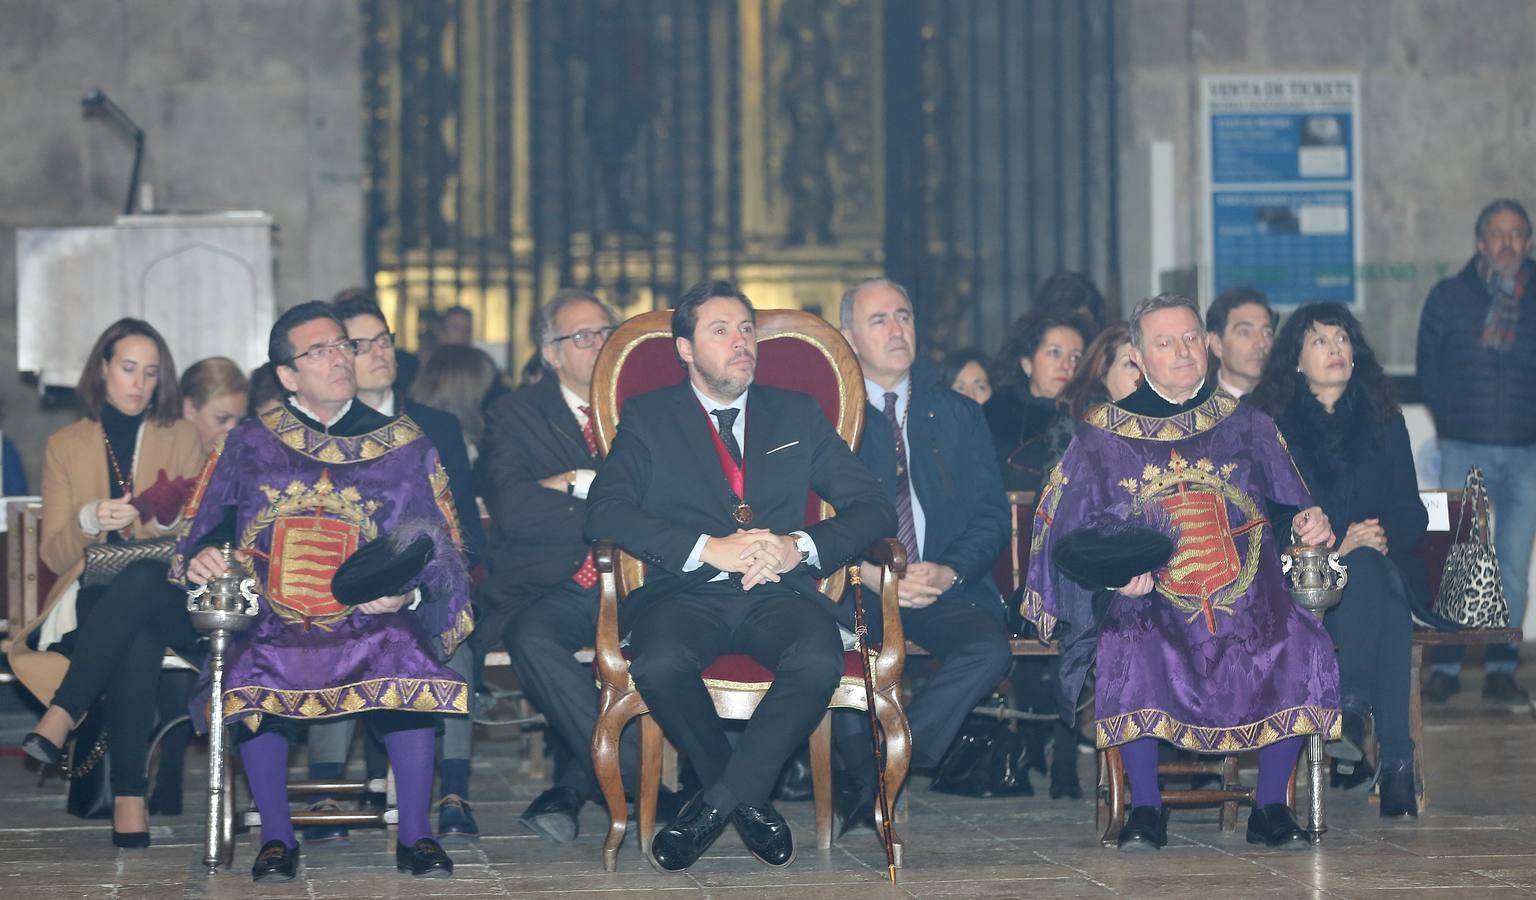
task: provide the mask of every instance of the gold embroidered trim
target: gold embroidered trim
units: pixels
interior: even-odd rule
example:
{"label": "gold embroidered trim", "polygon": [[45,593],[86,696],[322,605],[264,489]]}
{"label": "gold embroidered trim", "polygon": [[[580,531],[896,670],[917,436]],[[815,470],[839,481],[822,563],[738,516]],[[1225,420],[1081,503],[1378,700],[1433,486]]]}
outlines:
{"label": "gold embroidered trim", "polygon": [[1083,418],[1087,424],[1126,438],[1159,441],[1176,441],[1211,430],[1238,408],[1239,401],[1223,391],[1217,390],[1205,401],[1192,409],[1164,418],[1133,414],[1111,403],[1101,404],[1090,409]]}
{"label": "gold embroidered trim", "polygon": [[1305,705],[1276,712],[1256,722],[1234,726],[1201,726],[1180,722],[1161,710],[1145,709],[1097,720],[1095,724],[1096,744],[1101,749],[1145,737],[1154,737],[1187,750],[1202,753],[1227,753],[1256,749],[1290,737],[1320,734],[1329,739],[1340,737],[1340,710]]}
{"label": "gold embroidered trim", "polygon": [[450,629],[439,636],[439,640],[444,650],[446,656],[451,656],[462,642],[473,632],[476,623],[470,606],[466,605],[460,612]]}
{"label": "gold embroidered trim", "polygon": [[406,415],[401,415],[380,428],[364,434],[348,437],[326,434],[307,426],[283,404],[261,416],[261,421],[283,445],[296,452],[326,464],[347,464],[375,459],[409,444],[421,437],[423,433],[418,425]]}
{"label": "gold embroidered trim", "polygon": [[225,691],[225,722],[256,718],[265,714],[305,720],[332,718],[368,710],[385,709],[456,714],[468,714],[468,688],[463,681],[389,677],[352,684],[315,690],[282,690],[255,685],[235,687]]}
{"label": "gold embroidered trim", "polygon": [[1046,611],[1042,595],[1031,587],[1026,586],[1020,608],[1020,612],[1024,619],[1035,624],[1040,635],[1048,640],[1054,632],[1058,621],[1056,617]]}

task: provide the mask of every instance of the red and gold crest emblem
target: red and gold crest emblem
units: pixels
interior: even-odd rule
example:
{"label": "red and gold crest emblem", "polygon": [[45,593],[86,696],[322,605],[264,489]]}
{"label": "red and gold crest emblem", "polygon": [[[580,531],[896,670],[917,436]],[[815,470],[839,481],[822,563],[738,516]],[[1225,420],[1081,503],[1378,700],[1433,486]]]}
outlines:
{"label": "red and gold crest emblem", "polygon": [[345,615],[349,609],[335,599],[331,590],[331,580],[338,568],[358,548],[360,528],[342,520],[313,516],[281,517],[274,523],[268,580],[268,591],[271,602],[296,614],[307,624],[335,621]]}

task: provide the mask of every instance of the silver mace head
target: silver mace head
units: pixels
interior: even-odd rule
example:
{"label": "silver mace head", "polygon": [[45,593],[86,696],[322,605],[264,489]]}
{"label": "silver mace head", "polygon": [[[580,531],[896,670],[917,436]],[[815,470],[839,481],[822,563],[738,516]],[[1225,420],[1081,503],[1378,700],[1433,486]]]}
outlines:
{"label": "silver mace head", "polygon": [[256,581],[253,577],[242,577],[243,571],[235,559],[231,545],[227,543],[223,545],[224,572],[188,593],[187,609],[194,628],[203,634],[216,631],[239,632],[248,629],[259,611],[258,596],[255,591]]}

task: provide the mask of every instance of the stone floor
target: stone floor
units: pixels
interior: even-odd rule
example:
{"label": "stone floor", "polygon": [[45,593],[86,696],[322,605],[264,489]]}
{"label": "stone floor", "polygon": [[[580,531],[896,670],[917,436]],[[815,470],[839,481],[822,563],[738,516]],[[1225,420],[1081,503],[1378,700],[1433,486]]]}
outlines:
{"label": "stone floor", "polygon": [[[599,854],[606,813],[589,805],[578,841],[561,847],[522,832],[514,818],[543,785],[529,782],[521,740],[481,728],[474,777],[475,810],[486,836],[474,844],[449,847],[458,867],[452,881],[416,881],[395,872],[383,830],[358,830],[349,847],[308,851],[299,880],[285,885],[254,885],[247,876],[256,841],[242,834],[234,870],[207,877],[201,865],[201,816],[194,813],[153,823],[151,850],[117,851],[110,847],[107,824],[73,819],[63,811],[63,785],[56,779],[44,783],[15,747],[34,715],[8,688],[0,687],[0,898],[7,900],[230,898],[530,897],[547,894],[605,897],[652,892],[745,900],[752,897],[1154,897],[1501,898],[1536,893],[1536,780],[1532,776],[1536,721],[1531,710],[1488,709],[1476,698],[1481,674],[1468,671],[1467,691],[1445,706],[1426,710],[1431,804],[1416,822],[1382,822],[1366,798],[1355,793],[1329,793],[1330,830],[1319,847],[1292,853],[1256,849],[1217,828],[1214,811],[1175,811],[1168,848],[1155,855],[1125,856],[1097,845],[1092,801],[974,800],[933,794],[920,782],[911,793],[906,862],[897,887],[886,885],[883,855],[873,835],[857,836],[824,853],[804,848],[790,869],[773,873],[749,857],[729,828],[707,857],[684,876],[654,873],[629,839],[616,874],[602,873]],[[783,805],[801,840],[813,840],[810,804]],[[189,757],[188,785],[196,784],[207,761],[197,749]],[[1092,756],[1079,759],[1085,783],[1092,779]],[[199,809],[202,795],[188,791],[187,810]]]}

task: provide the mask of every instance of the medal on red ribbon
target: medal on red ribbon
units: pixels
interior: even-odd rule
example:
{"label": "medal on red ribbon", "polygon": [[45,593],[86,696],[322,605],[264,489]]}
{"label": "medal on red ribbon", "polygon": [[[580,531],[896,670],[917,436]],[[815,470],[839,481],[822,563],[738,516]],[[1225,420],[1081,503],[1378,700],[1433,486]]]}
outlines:
{"label": "medal on red ribbon", "polygon": [[732,517],[738,524],[746,525],[753,520],[753,512],[749,504],[744,501],[744,468],[732,456],[706,410],[705,416],[721,468],[731,489],[733,504]]}

